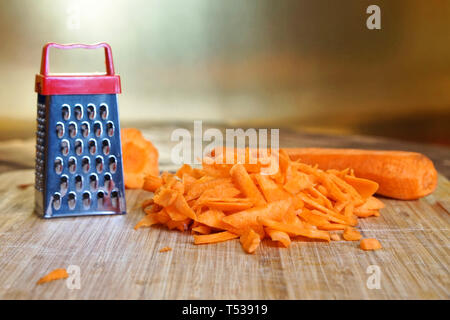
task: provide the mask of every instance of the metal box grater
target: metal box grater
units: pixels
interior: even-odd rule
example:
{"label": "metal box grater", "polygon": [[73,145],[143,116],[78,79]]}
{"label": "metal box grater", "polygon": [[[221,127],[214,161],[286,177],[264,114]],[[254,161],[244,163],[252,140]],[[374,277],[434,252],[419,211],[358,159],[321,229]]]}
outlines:
{"label": "metal box grater", "polygon": [[[48,42],[43,49],[40,75],[36,75],[37,111],[35,184],[35,210],[45,218],[88,215],[125,214],[126,208],[123,175],[119,119],[118,114],[117,93],[121,93],[120,77],[114,73],[111,48],[105,43],[90,45],[75,44],[63,45]],[[49,74],[49,51],[52,47],[60,49],[72,49],[77,48],[90,49],[105,48],[106,74]]]}

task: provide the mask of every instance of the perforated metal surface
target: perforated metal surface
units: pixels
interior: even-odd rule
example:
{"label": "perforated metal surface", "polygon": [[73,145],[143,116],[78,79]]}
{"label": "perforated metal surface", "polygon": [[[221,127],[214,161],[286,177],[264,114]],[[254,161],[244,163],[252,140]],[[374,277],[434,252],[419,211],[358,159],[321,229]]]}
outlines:
{"label": "perforated metal surface", "polygon": [[117,105],[117,98],[115,94],[102,94],[98,95],[60,95],[50,96],[38,95],[38,106],[36,144],[36,210],[46,218],[62,216],[95,215],[100,214],[124,214],[126,210],[121,151],[120,132]]}

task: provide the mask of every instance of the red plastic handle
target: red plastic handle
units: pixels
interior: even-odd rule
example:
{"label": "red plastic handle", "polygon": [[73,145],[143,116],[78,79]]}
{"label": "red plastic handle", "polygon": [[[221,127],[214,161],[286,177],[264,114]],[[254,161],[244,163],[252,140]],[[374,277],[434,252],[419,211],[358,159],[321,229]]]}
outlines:
{"label": "red plastic handle", "polygon": [[67,44],[47,43],[43,48],[41,64],[41,74],[45,76],[49,74],[49,48],[66,49],[64,50],[80,48],[85,49],[92,49],[105,48],[105,54],[106,74],[111,76],[115,74],[112,56],[112,52],[111,48],[108,43],[86,44]]}

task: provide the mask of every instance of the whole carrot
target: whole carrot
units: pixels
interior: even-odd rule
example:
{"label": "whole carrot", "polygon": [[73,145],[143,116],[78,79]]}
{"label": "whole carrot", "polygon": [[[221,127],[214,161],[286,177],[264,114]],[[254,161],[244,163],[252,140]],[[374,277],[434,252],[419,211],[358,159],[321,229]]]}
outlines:
{"label": "whole carrot", "polygon": [[299,161],[312,165],[318,164],[319,168],[326,170],[331,169],[343,170],[347,168],[353,169],[356,176],[367,179],[373,180],[379,184],[378,194],[397,199],[406,200],[418,199],[431,193],[435,190],[437,183],[437,172],[431,160],[422,154],[413,152],[396,151],[345,149],[323,148],[287,148],[286,150],[291,160],[301,159]]}

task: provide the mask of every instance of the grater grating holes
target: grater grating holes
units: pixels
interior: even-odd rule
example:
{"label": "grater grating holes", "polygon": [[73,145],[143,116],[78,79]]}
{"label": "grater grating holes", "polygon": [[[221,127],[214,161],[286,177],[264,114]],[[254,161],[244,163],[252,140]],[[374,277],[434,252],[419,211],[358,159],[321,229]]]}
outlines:
{"label": "grater grating holes", "polygon": [[90,159],[87,157],[83,157],[82,162],[82,168],[85,173],[89,172],[90,166]]}
{"label": "grater grating holes", "polygon": [[74,108],[74,113],[75,117],[77,120],[81,120],[83,116],[83,109],[82,105],[78,104],[76,104]]}
{"label": "grater grating holes", "polygon": [[46,122],[46,106],[41,103],[37,103],[37,120],[36,143],[36,150],[35,159],[36,157],[35,166],[35,189],[41,192],[45,191],[44,190],[45,177],[44,179],[45,156],[46,136],[45,124]]}
{"label": "grater grating holes", "polygon": [[114,126],[113,122],[109,121],[108,123],[107,121],[106,128],[108,136],[112,137],[114,134]]}
{"label": "grater grating holes", "polygon": [[64,124],[60,122],[58,122],[56,126],[56,133],[58,138],[62,138],[64,134]]}
{"label": "grater grating holes", "polygon": [[102,126],[100,122],[98,121],[97,120],[94,124],[94,134],[98,137],[100,137],[102,133]]}
{"label": "grater grating holes", "polygon": [[68,198],[68,206],[70,210],[73,210],[75,208],[76,204],[76,193],[74,192],[70,192],[68,195],[67,200]]}
{"label": "grater grating holes", "polygon": [[104,176],[104,186],[106,190],[110,190],[112,189],[114,185],[111,174],[107,173]]}
{"label": "grater grating holes", "polygon": [[62,158],[58,157],[55,160],[54,167],[55,171],[57,174],[61,174],[63,170],[63,162]]}
{"label": "grater grating holes", "polygon": [[101,156],[97,156],[95,160],[96,164],[96,170],[98,173],[102,173],[103,169],[103,158]]}
{"label": "grater grating holes", "polygon": [[109,169],[111,173],[115,173],[117,169],[117,160],[115,156],[110,156],[109,159]]}
{"label": "grater grating holes", "polygon": [[100,105],[99,111],[101,119],[106,120],[108,116],[108,108],[107,104],[104,103]]}
{"label": "grater grating holes", "polygon": [[103,154],[108,155],[110,152],[110,143],[108,139],[104,139],[102,142],[102,148]]}
{"label": "grater grating holes", "polygon": [[76,163],[77,161],[75,157],[70,157],[68,161],[68,164],[69,172],[73,174],[74,172],[75,174],[76,168]]}
{"label": "grater grating holes", "polygon": [[96,153],[96,147],[97,149],[96,142],[94,139],[90,139],[88,145],[90,154],[93,155]]}
{"label": "grater grating holes", "polygon": [[81,125],[81,130],[82,136],[86,138],[89,134],[90,129],[89,124],[88,122],[83,122]]}
{"label": "grater grating holes", "polygon": [[75,142],[74,147],[75,145],[75,153],[80,156],[81,154],[82,156],[83,148],[83,141],[81,139],[77,139]]}
{"label": "grater grating holes", "polygon": [[75,188],[77,191],[81,191],[83,187],[83,177],[81,175],[77,175],[76,177],[75,175]]}
{"label": "grater grating holes", "polygon": [[89,192],[87,191],[83,193],[82,198],[83,205],[84,209],[89,209],[91,205],[91,196]]}
{"label": "grater grating holes", "polygon": [[67,175],[63,175],[62,177],[61,175],[60,182],[60,192],[63,194],[67,192],[68,187],[68,183],[69,179]]}
{"label": "grater grating holes", "polygon": [[95,105],[93,104],[89,104],[87,107],[87,114],[89,119],[91,120],[95,119],[96,113]]}
{"label": "grater grating holes", "polygon": [[118,192],[117,190],[113,190],[111,193],[111,203],[113,207],[117,207],[118,205]]}
{"label": "grater grating holes", "polygon": [[59,193],[55,193],[53,196],[53,207],[56,211],[57,210],[61,207],[61,195]]}
{"label": "grater grating holes", "polygon": [[73,138],[76,136],[77,132],[77,126],[75,122],[70,122],[68,128],[69,135],[72,139]]}
{"label": "grater grating holes", "polygon": [[61,153],[63,156],[67,156],[69,152],[70,144],[68,140],[66,139],[65,139],[61,141]]}
{"label": "grater grating holes", "polygon": [[98,188],[98,178],[96,174],[94,173],[89,176],[89,183],[91,191],[96,191]]}
{"label": "grater grating holes", "polygon": [[105,194],[103,191],[99,191],[97,194],[97,204],[99,208],[103,207]]}
{"label": "grater grating holes", "polygon": [[70,106],[66,104],[63,104],[61,110],[62,114],[62,118],[65,120],[69,120],[70,116]]}

